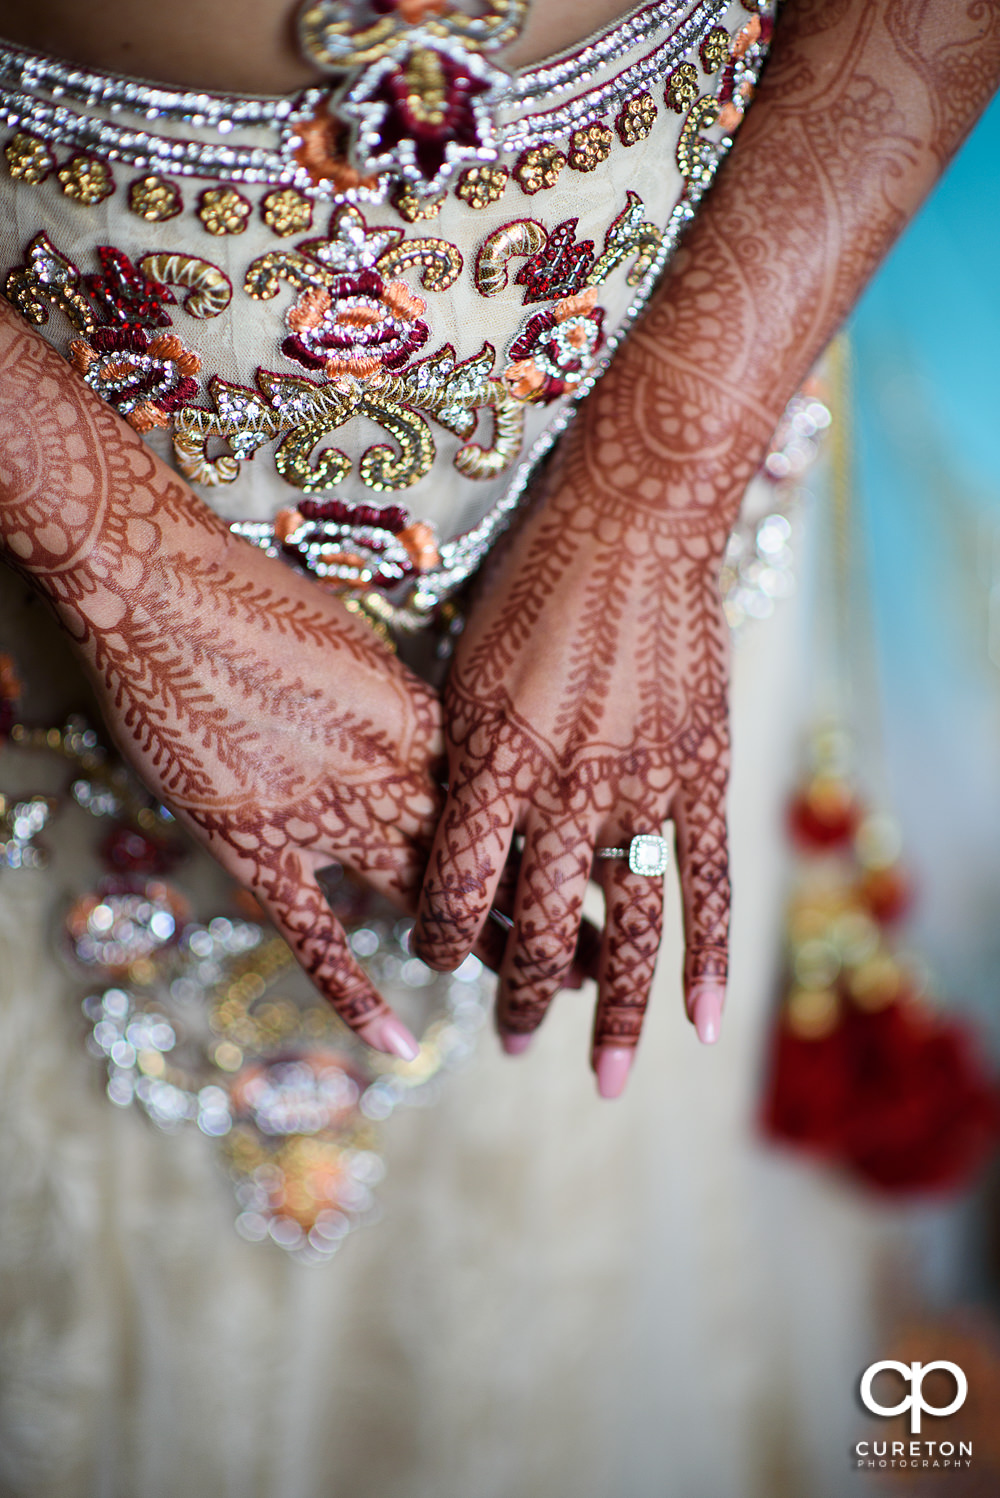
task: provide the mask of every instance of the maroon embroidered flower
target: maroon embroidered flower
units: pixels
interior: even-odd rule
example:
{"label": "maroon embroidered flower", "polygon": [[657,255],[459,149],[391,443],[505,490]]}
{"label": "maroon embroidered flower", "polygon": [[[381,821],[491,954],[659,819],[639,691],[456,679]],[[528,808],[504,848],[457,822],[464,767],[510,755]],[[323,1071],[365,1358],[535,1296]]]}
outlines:
{"label": "maroon embroidered flower", "polygon": [[510,348],[511,362],[502,374],[513,395],[519,399],[547,403],[574,389],[594,368],[597,352],[603,341],[602,327],[603,309],[596,306],[597,289],[592,287],[557,302],[554,307],[537,313],[529,319],[522,333]]}
{"label": "maroon embroidered flower", "polygon": [[459,162],[480,160],[485,149],[492,153],[494,132],[486,99],[504,78],[478,54],[470,52],[461,60],[443,47],[421,45],[411,47],[402,58],[384,58],[370,67],[341,103],[341,113],[360,126],[354,149],[358,170],[365,173],[392,171],[431,191],[441,187],[450,167]]}
{"label": "maroon embroidered flower", "polygon": [[291,334],[281,345],[286,356],[309,369],[321,369],[331,378],[348,373],[362,379],[380,369],[397,370],[428,340],[429,328],[421,318],[427,305],[401,281],[386,282],[376,271],[367,270],[339,277],[330,289],[312,287],[303,292],[286,318]]}
{"label": "maroon embroidered flower", "polygon": [[86,340],[74,340],[70,345],[71,362],[95,392],[112,405],[140,432],[169,425],[170,414],[197,396],[200,387],[193,377],[201,367],[200,356],[186,348],[175,334],[163,333],[150,338],[144,328],[131,324],[99,328]]}

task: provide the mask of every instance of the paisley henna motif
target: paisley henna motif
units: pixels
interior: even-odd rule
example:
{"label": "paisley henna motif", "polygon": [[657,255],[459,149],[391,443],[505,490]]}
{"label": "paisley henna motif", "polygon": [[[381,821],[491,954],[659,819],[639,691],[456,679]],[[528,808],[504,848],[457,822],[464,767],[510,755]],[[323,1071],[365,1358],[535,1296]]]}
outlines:
{"label": "paisley henna motif", "polygon": [[[725,979],[729,895],[724,807],[728,761],[726,632],[717,595],[718,564],[742,494],[786,403],[995,87],[1000,73],[1000,31],[995,8],[980,2],[806,1],[786,7],[757,103],[660,293],[582,409],[537,500],[480,594],[456,652],[446,698],[450,785],[422,896],[415,943],[426,960],[445,968],[461,960],[485,916],[512,838],[524,836],[515,913],[502,971],[499,1020],[507,1034],[528,1034],[539,1024],[568,963],[594,848],[675,823],[686,927],[685,991],[703,1039],[715,1039]],[[596,1064],[636,1046],[659,943],[662,891],[657,881],[631,874],[623,860],[597,864],[608,905],[594,1041]],[[681,144],[685,175],[702,172],[700,136],[714,102],[694,103]]]}
{"label": "paisley henna motif", "polygon": [[315,872],[337,859],[404,907],[413,905],[439,802],[435,771],[441,743],[438,699],[332,598],[235,538],[73,374],[57,355],[0,303],[0,531],[3,553],[47,595],[90,672],[113,733],[145,780],[235,876],[257,894],[313,979],[349,1022],[385,1049],[409,1044],[357,964],[316,883]]}

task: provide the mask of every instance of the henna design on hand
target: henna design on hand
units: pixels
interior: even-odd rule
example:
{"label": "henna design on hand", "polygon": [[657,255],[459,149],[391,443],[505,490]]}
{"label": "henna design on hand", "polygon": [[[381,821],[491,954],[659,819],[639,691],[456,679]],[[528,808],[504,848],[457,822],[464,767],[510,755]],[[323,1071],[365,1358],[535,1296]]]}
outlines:
{"label": "henna design on hand", "polygon": [[[538,1024],[559,983],[573,939],[592,849],[675,820],[686,929],[685,986],[689,1012],[709,1000],[702,1038],[713,1038],[725,976],[729,898],[724,807],[728,764],[726,633],[715,583],[727,534],[782,410],[992,92],[1000,75],[1000,10],[982,0],[787,0],[757,100],[665,283],[565,438],[556,467],[477,603],[457,652],[445,700],[451,784],[422,896],[417,941],[427,959],[445,968],[459,961],[480,923],[513,833],[525,834],[513,932],[508,942],[499,1010],[501,1029],[527,1034]],[[662,889],[616,862],[598,864],[607,906],[594,1048],[635,1046],[659,945]]]}
{"label": "henna design on hand", "polygon": [[315,982],[346,1020],[383,1048],[398,1048],[401,1029],[359,967],[316,882],[316,871],[336,859],[404,908],[413,908],[441,800],[436,773],[443,752],[439,700],[333,598],[232,534],[5,304],[0,304],[0,534],[5,555],[42,590],[63,623],[94,681],[113,736],[140,774],[232,874],[256,894]]}

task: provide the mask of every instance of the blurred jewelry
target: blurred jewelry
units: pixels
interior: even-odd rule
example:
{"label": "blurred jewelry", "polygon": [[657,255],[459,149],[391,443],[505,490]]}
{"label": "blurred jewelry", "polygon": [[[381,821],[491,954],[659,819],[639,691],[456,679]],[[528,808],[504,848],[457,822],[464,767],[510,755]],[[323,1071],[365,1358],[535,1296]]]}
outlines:
{"label": "blurred jewelry", "polygon": [[628,858],[630,872],[653,877],[664,875],[669,865],[671,856],[671,846],[667,839],[655,834],[641,834],[633,837],[626,847],[609,847],[595,849],[595,858],[607,859],[614,858]]}

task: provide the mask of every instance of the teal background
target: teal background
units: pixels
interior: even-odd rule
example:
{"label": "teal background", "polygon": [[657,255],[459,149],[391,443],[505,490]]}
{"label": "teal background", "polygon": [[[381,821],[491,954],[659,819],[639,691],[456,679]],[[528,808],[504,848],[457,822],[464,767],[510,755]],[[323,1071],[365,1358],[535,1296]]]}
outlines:
{"label": "teal background", "polygon": [[852,664],[864,780],[903,820],[904,855],[916,875],[920,898],[909,927],[913,944],[931,960],[946,998],[978,1010],[1000,1051],[1000,677],[1000,164],[1000,100],[994,102],[938,187],[886,262],[851,318],[856,565],[868,568],[873,638],[862,608],[857,614]]}

